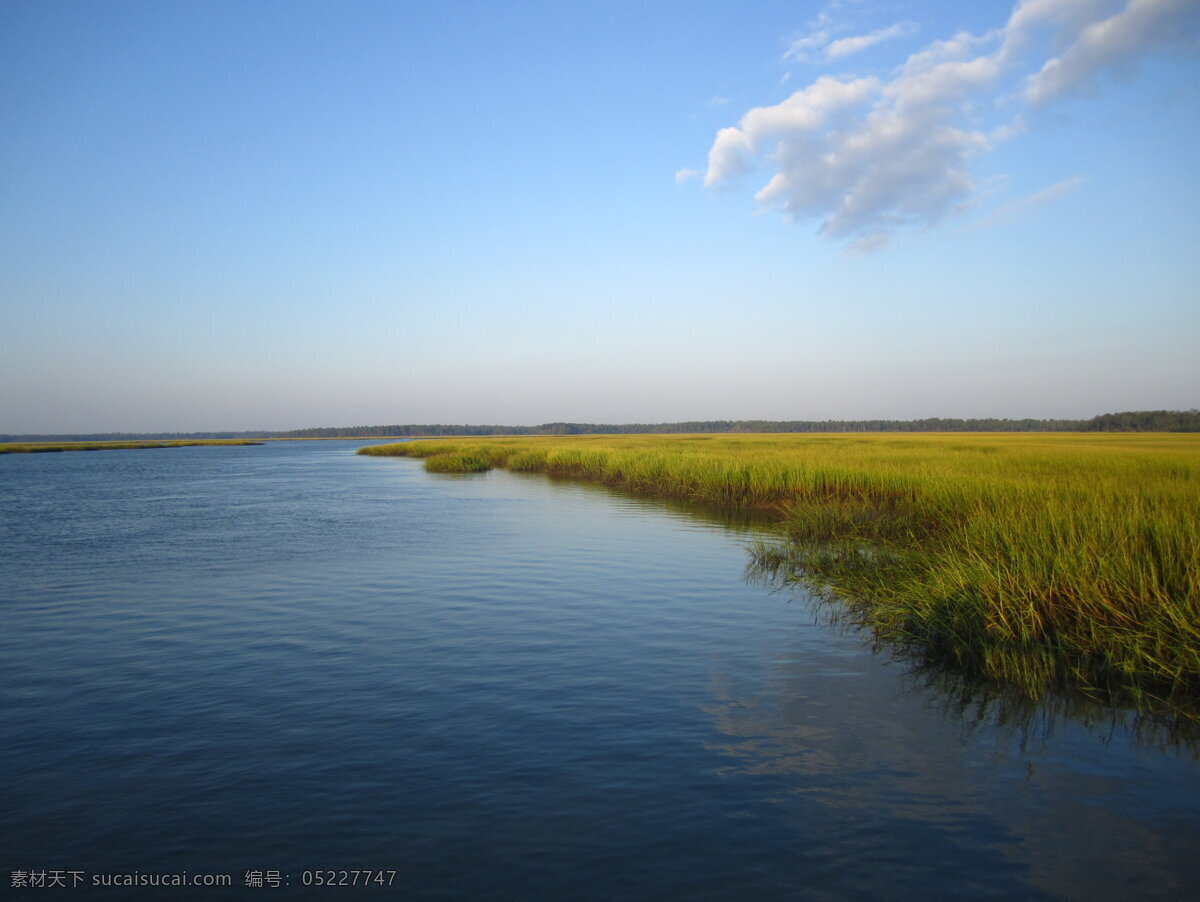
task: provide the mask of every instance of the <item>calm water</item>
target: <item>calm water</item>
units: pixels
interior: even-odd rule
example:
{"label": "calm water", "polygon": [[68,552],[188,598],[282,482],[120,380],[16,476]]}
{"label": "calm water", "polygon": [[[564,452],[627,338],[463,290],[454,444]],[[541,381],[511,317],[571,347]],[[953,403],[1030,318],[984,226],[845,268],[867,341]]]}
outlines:
{"label": "calm water", "polygon": [[[1124,720],[973,705],[870,651],[863,638],[816,623],[811,606],[745,580],[747,529],[590,488],[500,472],[470,477],[430,476],[415,461],[354,457],[355,442],[312,442],[243,447],[0,456],[0,767],[7,778],[0,823],[5,893],[15,871],[79,871],[87,886],[52,893],[56,898],[661,899],[1194,898],[1200,883],[1200,769],[1192,752],[1131,731]],[[233,889],[143,890],[93,888],[101,874],[231,874]],[[395,870],[390,889],[304,889],[305,870]],[[278,872],[284,887],[245,888],[247,871]]]}

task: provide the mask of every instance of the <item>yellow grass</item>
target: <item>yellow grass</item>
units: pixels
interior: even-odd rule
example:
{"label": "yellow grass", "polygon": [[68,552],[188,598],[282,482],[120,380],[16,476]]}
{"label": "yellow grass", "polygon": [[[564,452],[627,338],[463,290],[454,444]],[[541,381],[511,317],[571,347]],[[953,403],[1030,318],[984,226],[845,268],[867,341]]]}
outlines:
{"label": "yellow grass", "polygon": [[1195,699],[1200,692],[1200,434],[1073,434],[1065,433],[732,435],[534,437],[430,440],[364,448],[359,453],[435,458],[441,472],[493,466],[598,481],[634,492],[774,511],[789,541],[762,544],[753,552],[756,565],[840,599],[851,616],[874,629],[881,639],[919,648],[928,658],[1011,683],[1034,695],[1046,686],[1067,684],[1105,693],[1164,700]]}

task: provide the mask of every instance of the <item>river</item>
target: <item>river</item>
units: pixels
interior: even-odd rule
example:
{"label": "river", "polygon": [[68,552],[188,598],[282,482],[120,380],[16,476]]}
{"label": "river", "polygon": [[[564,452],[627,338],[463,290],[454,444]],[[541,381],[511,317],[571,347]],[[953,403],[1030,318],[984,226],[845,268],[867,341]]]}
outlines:
{"label": "river", "polygon": [[[49,890],[17,884],[61,879],[63,898],[632,899],[1187,899],[1200,884],[1200,772],[1195,748],[1122,714],[1071,705],[1013,706],[871,648],[868,636],[833,626],[809,602],[746,579],[753,524],[526,474],[430,475],[413,459],[355,457],[359,441],[0,456],[0,766],[8,784],[0,813],[5,891],[40,899]],[[110,882],[146,883],[186,872],[185,881],[228,875],[231,888],[133,889]],[[313,887],[332,878],[358,888]]]}

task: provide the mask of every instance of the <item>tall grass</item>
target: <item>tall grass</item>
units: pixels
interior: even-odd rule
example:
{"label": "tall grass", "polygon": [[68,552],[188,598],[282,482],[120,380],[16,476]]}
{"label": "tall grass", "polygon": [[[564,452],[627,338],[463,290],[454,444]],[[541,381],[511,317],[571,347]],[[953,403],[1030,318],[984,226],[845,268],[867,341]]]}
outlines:
{"label": "tall grass", "polygon": [[933,660],[1015,685],[1034,696],[1047,687],[1067,685],[1136,700],[1196,700],[1200,695],[1200,436],[1159,434],[785,435],[531,437],[425,441],[364,448],[359,453],[426,458],[430,469],[455,461],[597,481],[636,492],[775,511],[787,541],[763,542],[751,551],[757,568],[814,587],[886,642],[905,643]]}

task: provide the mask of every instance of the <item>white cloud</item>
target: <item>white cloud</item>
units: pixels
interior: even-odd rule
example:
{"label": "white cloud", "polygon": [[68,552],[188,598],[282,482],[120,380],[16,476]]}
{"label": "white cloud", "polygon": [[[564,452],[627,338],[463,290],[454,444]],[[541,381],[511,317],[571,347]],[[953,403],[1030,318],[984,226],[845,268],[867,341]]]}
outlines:
{"label": "white cloud", "polygon": [[799,62],[810,62],[818,56],[813,52],[822,49],[830,42],[831,36],[828,31],[818,31],[792,42],[788,50],[782,57],[786,60],[793,60]]}
{"label": "white cloud", "polygon": [[876,30],[868,34],[843,38],[831,42],[826,46],[824,51],[826,59],[834,59],[853,54],[885,41],[910,35],[915,32],[916,28],[912,22],[901,22],[888,27]]}
{"label": "white cloud", "polygon": [[756,149],[743,132],[736,128],[726,128],[719,131],[708,154],[708,166],[704,183],[706,187],[712,187],[750,170],[750,160]]}
{"label": "white cloud", "polygon": [[802,37],[793,40],[783,56],[784,60],[794,60],[800,62],[806,62],[811,60],[815,52],[825,47],[830,41],[832,36],[829,27],[833,20],[828,10],[824,10],[808,23],[810,31]]}
{"label": "white cloud", "polygon": [[1040,70],[1029,78],[1026,85],[1026,97],[1034,104],[1045,104],[1061,95],[1090,90],[1098,73],[1124,66],[1141,55],[1146,47],[1170,39],[1185,16],[1196,13],[1198,8],[1195,0],[1131,0],[1126,8],[1109,17],[1088,23],[1081,29],[1076,40],[1059,55],[1046,61]]}
{"label": "white cloud", "polygon": [[848,26],[839,16],[843,8],[853,4],[856,0],[829,0],[821,11],[806,23],[807,32],[800,38],[793,39],[784,55],[784,60],[793,60],[799,62],[811,62],[822,56],[824,49],[833,39],[835,33],[847,30]]}
{"label": "white cloud", "polygon": [[943,109],[989,74],[988,67],[974,61],[967,63],[947,62],[885,84],[874,78],[839,80],[826,75],[776,106],[749,110],[736,128],[721,129],[711,149],[705,185],[719,185],[750,171],[761,156],[777,170],[755,197],[764,206],[780,208],[795,218],[823,217],[822,234],[843,240],[885,234],[903,225],[935,223],[970,196],[972,185],[965,166],[969,156],[989,146],[985,135],[951,126]]}
{"label": "white cloud", "polygon": [[972,231],[989,227],[1012,220],[1031,210],[1054,201],[1076,190],[1086,181],[1083,177],[1073,177],[1055,183],[1028,196],[1004,204],[986,216],[970,224],[967,229]]}
{"label": "white cloud", "polygon": [[1084,28],[1090,23],[1114,14],[1127,5],[1128,0],[1019,0],[1003,30],[1008,52],[1024,48],[1039,28],[1052,27],[1058,30],[1057,40],[1060,44],[1069,43]]}
{"label": "white cloud", "polygon": [[832,60],[853,54],[885,41],[910,35],[916,31],[916,24],[907,21],[901,22],[863,34],[839,38],[834,38],[837,33],[850,30],[849,24],[838,20],[834,14],[843,4],[832,3],[807,24],[809,30],[801,37],[791,41],[782,59],[805,63],[821,60]]}
{"label": "white cloud", "polygon": [[876,232],[858,239],[850,243],[847,247],[847,252],[853,255],[866,254],[882,248],[888,241],[891,236],[886,233]]}
{"label": "white cloud", "polygon": [[[1024,131],[1024,104],[1042,104],[1091,87],[1101,72],[1129,64],[1181,31],[1195,30],[1200,4],[1193,0],[1021,0],[1003,25],[979,36],[965,32],[933,42],[882,77],[822,76],[776,105],[751,108],[735,126],[719,130],[710,149],[704,183],[710,187],[728,186],[761,165],[771,173],[754,197],[760,205],[782,210],[792,218],[819,219],[821,235],[848,242],[852,250],[869,250],[882,244],[897,228],[936,225],[971,204],[979,192],[970,174],[971,159]],[[809,23],[809,32],[791,43],[786,59],[837,58],[913,31],[911,23],[901,23],[859,36],[833,40],[832,35],[843,28],[831,16],[832,5]],[[1079,181],[1070,179],[1024,201],[1027,207],[1071,190]]]}
{"label": "white cloud", "polygon": [[830,115],[845,107],[860,103],[879,88],[875,78],[845,81],[825,76],[775,106],[752,109],[744,115],[737,128],[726,128],[719,131],[710,150],[705,185],[712,186],[749,171],[754,157],[772,142],[780,142],[780,148],[796,146],[805,134],[820,131]]}
{"label": "white cloud", "polygon": [[682,168],[677,170],[674,176],[676,184],[682,185],[691,179],[699,176],[700,173],[696,170],[689,168]]}

